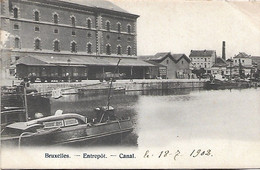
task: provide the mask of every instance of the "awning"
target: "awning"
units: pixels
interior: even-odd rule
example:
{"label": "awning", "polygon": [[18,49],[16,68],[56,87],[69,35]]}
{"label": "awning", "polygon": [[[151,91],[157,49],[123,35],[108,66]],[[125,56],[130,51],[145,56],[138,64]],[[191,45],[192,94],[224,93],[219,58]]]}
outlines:
{"label": "awning", "polygon": [[[69,66],[67,65],[74,66],[84,65],[89,66],[116,66],[118,62],[119,58],[113,57],[114,56],[108,57],[100,57],[80,56],[69,56],[71,57],[63,56],[30,56],[26,57],[22,57],[24,58],[22,63],[26,65],[47,65],[54,66],[56,65]],[[120,60],[119,66],[124,66],[143,67],[155,67],[155,65],[146,62],[138,59],[136,58],[128,58],[124,57],[126,58],[121,58],[121,62]],[[20,63],[22,62],[18,62],[18,64]],[[22,60],[22,59],[23,58],[19,59]]]}

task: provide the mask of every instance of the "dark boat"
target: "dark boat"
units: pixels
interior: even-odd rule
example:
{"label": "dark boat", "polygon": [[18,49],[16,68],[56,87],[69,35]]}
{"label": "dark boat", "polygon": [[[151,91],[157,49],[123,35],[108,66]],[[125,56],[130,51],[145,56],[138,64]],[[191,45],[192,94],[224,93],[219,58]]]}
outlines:
{"label": "dark boat", "polygon": [[8,125],[1,133],[1,141],[2,145],[34,146],[55,145],[61,145],[75,143],[93,144],[100,143],[103,141],[119,142],[122,137],[130,133],[133,129],[133,125],[130,119],[117,119],[114,114],[114,108],[105,106],[106,107],[100,107],[95,109],[97,113],[97,117],[92,121],[90,121],[85,117],[81,115],[73,113],[60,114],[60,113],[54,115],[33,120],[25,122],[18,122]]}
{"label": "dark boat", "polygon": [[246,88],[250,87],[250,83],[246,81],[241,81],[243,80],[238,81],[222,80],[215,79],[213,80],[212,80],[205,82],[204,88],[208,90],[212,90],[225,89],[229,89],[242,88]]}

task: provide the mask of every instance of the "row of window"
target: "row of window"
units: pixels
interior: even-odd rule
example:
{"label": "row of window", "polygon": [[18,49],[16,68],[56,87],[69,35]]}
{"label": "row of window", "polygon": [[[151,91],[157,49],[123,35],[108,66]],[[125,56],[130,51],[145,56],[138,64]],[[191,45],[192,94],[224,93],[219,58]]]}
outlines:
{"label": "row of window", "polygon": [[[15,29],[13,30],[19,30],[19,25],[18,24],[14,24],[13,28]],[[36,31],[34,32],[39,32],[40,30],[39,26],[35,26],[34,30]],[[76,35],[76,31],[74,30],[72,30],[72,35],[76,36],[74,35]],[[54,33],[58,34],[57,33],[59,32],[58,29],[54,29]],[[87,36],[89,38],[91,38],[92,34],[91,36],[91,33],[88,33]],[[121,36],[118,36],[117,40],[120,41],[121,40]],[[129,37],[128,36],[127,41],[131,41],[131,38]],[[107,35],[106,38],[109,39],[110,39],[110,35]]]}
{"label": "row of window", "polygon": [[[106,46],[106,53],[107,55],[111,55],[111,46],[112,45],[108,44]],[[122,49],[121,45],[118,45],[117,48],[117,55],[121,55],[122,53]],[[129,45],[127,48],[127,55],[131,55],[131,48]]]}
{"label": "row of window", "polygon": [[[34,21],[40,21],[40,15],[39,11],[34,11]],[[53,16],[53,23],[58,24],[59,22],[59,17],[57,13],[54,13]],[[75,16],[71,16],[71,24],[74,28],[76,25],[76,18]],[[13,10],[13,16],[14,18],[18,18],[18,8],[15,7]],[[87,20],[87,28],[92,28],[92,21],[89,17]],[[106,30],[109,31],[110,31],[111,25],[110,21],[106,21]],[[120,22],[118,22],[117,25],[117,30],[120,34],[121,30],[121,26],[122,27]],[[131,26],[129,23],[127,26],[127,31],[130,35],[131,31]]]}
{"label": "row of window", "polygon": [[[55,52],[59,52],[60,50],[60,42],[57,40],[55,40],[53,44],[53,49]],[[37,50],[41,50],[41,43],[40,39],[35,39],[34,45],[34,49]],[[77,43],[74,41],[72,41],[71,44],[71,52],[76,53],[77,51]],[[21,43],[19,38],[17,36],[15,39],[15,48],[21,48]],[[112,45],[108,44],[106,46],[106,53],[107,55],[111,55],[111,46]],[[87,53],[92,53],[92,45],[93,44],[89,43],[87,45]],[[118,45],[117,48],[117,54],[120,55],[122,54],[122,49],[121,45]],[[131,48],[129,45],[127,48],[127,54],[130,55],[131,55]]]}
{"label": "row of window", "polygon": [[191,62],[193,60],[197,60],[195,59],[199,60],[199,59],[203,60],[204,59],[204,61],[207,61],[207,58],[195,58],[191,58]]}
{"label": "row of window", "polygon": [[[194,63],[194,65],[198,64],[196,65],[202,65],[207,63]],[[210,63],[207,64],[210,65]]]}
{"label": "row of window", "polygon": [[[238,63],[238,60],[234,60],[235,63]],[[242,60],[242,64],[243,63],[246,61]],[[239,58],[239,60],[240,60],[240,59]]]}

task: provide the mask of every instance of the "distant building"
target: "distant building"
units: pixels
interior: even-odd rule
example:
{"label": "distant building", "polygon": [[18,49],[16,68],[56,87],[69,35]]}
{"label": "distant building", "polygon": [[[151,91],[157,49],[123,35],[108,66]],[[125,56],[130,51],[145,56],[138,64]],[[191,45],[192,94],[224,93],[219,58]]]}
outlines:
{"label": "distant building", "polygon": [[[234,74],[238,74],[240,69],[242,72],[242,74],[246,75],[244,76],[248,76],[253,72],[251,71],[255,68],[253,68],[253,64],[251,56],[247,54],[244,52],[239,52],[239,54],[235,55],[236,56],[232,59],[234,60],[233,63],[233,67],[232,71],[234,71]],[[240,66],[241,63],[241,68]]]}
{"label": "distant building", "polygon": [[176,74],[177,72],[176,78],[183,79],[183,78],[187,79],[192,77],[189,76],[191,76],[191,72],[190,67],[191,60],[184,54],[172,54],[173,57],[175,61],[176,65]]}
{"label": "distant building", "polygon": [[190,64],[190,59],[184,54],[172,54],[169,52],[161,52],[163,53],[158,53],[154,55],[146,56],[139,56],[139,59],[146,61],[152,61],[160,64],[167,67],[166,74],[167,72],[167,74],[166,78],[170,79],[183,78],[189,78],[190,70],[189,66]]}
{"label": "distant building", "polygon": [[236,56],[232,59],[234,60],[233,64],[234,66],[238,66],[240,62],[242,66],[252,67],[252,60],[251,56],[243,52],[239,52],[239,54],[235,55]]}
{"label": "distant building", "polygon": [[193,68],[197,69],[204,68],[209,74],[211,71],[211,67],[215,64],[217,56],[216,53],[216,51],[212,50],[191,50],[189,57],[191,60],[191,61]]}
{"label": "distant building", "polygon": [[167,75],[167,66],[163,65],[151,60],[147,60],[145,61],[155,66],[151,67],[149,67],[149,71],[146,76],[146,78],[152,79],[159,78],[166,79]]}
{"label": "distant building", "polygon": [[[9,66],[14,64],[21,58],[30,56],[47,61],[43,58],[54,58],[48,63],[53,63],[57,66],[66,64],[68,65],[76,65],[80,63],[80,65],[86,67],[88,78],[94,79],[97,72],[112,72],[120,57],[124,65],[121,69],[129,78],[131,73],[136,73],[136,78],[144,78],[150,64],[137,59],[137,42],[136,21],[139,16],[128,12],[112,3],[105,0],[82,0],[84,1],[71,0],[3,0],[0,5],[1,28],[5,33],[7,40],[1,50],[2,65],[5,69],[14,68]],[[41,69],[49,69],[49,67],[42,67]]]}
{"label": "distant building", "polygon": [[217,59],[216,57],[216,61],[214,65],[212,66],[211,71],[212,74],[218,74],[223,76],[229,73],[225,70],[227,70],[228,63],[222,58],[218,57]]}
{"label": "distant building", "polygon": [[252,75],[255,71],[255,67],[253,64],[252,56],[249,55],[244,52],[239,52],[239,54],[235,55],[233,59],[231,59],[227,60],[228,64],[226,72],[227,72],[227,75],[231,75],[232,77],[241,76],[248,77]]}

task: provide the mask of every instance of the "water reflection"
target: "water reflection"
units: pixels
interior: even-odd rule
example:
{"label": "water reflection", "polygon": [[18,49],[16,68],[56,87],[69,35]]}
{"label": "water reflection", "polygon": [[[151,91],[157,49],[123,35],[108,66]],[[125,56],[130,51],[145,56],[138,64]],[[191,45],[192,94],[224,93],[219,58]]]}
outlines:
{"label": "water reflection", "polygon": [[191,141],[195,139],[201,139],[205,140],[212,139],[241,140],[260,140],[260,120],[259,89],[245,89],[243,90],[201,91],[193,91],[189,94],[181,95],[159,96],[155,97],[147,96],[141,96],[138,102],[138,114],[139,138],[138,143],[142,146],[152,145],[153,146],[166,146],[181,141]]}
{"label": "water reflection", "polygon": [[[114,106],[117,117],[131,117],[135,125],[135,130],[129,137],[124,140],[123,144],[129,145],[150,146],[163,146],[184,140],[203,139],[212,139],[253,140],[260,140],[260,120],[259,89],[227,90],[210,91],[186,89],[182,89],[165,91],[161,90],[145,91],[134,91],[123,94],[114,94],[111,99],[111,105]],[[56,100],[51,98],[51,109],[52,115],[57,109],[61,109],[65,112],[75,112],[93,118],[95,107],[102,106],[107,104],[107,95],[68,95]]]}

